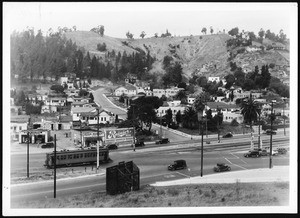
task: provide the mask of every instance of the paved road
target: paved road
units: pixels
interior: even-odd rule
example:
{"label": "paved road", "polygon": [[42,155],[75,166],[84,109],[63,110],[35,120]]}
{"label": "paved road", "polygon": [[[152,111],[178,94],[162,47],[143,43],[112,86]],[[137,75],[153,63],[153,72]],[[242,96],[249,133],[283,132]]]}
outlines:
{"label": "paved road", "polygon": [[[58,180],[57,183],[57,197],[68,195],[98,191],[105,191],[105,174],[104,167],[108,167],[116,164],[121,161],[129,161],[133,160],[140,167],[141,185],[151,184],[160,181],[165,181],[184,178],[193,177],[200,174],[200,153],[199,146],[194,147],[191,143],[189,150],[181,150],[180,146],[186,148],[187,144],[174,145],[152,148],[139,148],[134,152],[130,150],[116,151],[111,152],[110,156],[115,162],[107,164],[102,168],[103,175],[85,177],[80,179]],[[244,158],[242,150],[248,150],[248,144],[244,142],[245,146],[240,148],[239,150],[235,149],[220,150],[208,152],[208,150],[205,150],[204,155],[204,163],[203,174],[208,175],[214,173],[212,169],[217,162],[224,162],[229,164],[233,171],[244,170],[268,167],[269,159],[268,157],[255,158]],[[11,195],[12,195],[11,202],[12,206],[19,201],[36,199],[49,198],[53,198],[53,181],[47,182],[12,186]],[[175,172],[169,172],[166,167],[176,159],[185,159],[188,164],[188,169]],[[272,158],[274,165],[289,165],[289,154]],[[226,144],[224,141],[223,145],[227,145],[233,142],[228,140]],[[167,147],[173,147],[172,149],[166,150]],[[276,139],[273,144],[277,145]],[[211,147],[211,145],[206,145]]]}

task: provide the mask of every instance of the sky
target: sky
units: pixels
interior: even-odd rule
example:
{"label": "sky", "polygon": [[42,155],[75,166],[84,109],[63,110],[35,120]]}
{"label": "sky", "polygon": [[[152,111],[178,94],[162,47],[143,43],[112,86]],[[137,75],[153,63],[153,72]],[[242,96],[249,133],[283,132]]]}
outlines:
{"label": "sky", "polygon": [[49,27],[56,31],[59,26],[69,28],[76,26],[77,30],[83,30],[87,31],[99,25],[103,25],[105,29],[104,35],[120,38],[126,38],[126,32],[128,31],[134,34],[134,38],[138,38],[142,31],[145,31],[147,37],[152,37],[157,32],[159,36],[167,30],[173,35],[179,36],[196,35],[200,35],[203,27],[209,29],[211,25],[215,32],[226,30],[226,32],[237,26],[240,30],[253,31],[256,35],[261,27],[265,30],[269,29],[276,34],[283,28],[285,34],[290,35],[291,11],[298,7],[295,3],[178,3],[166,3],[150,2],[146,3],[136,2],[128,3],[112,2],[108,3],[100,2],[96,3],[88,2],[68,2],[62,3],[56,2],[48,3],[30,2],[21,2],[9,3],[5,2],[3,11],[4,13],[4,21],[10,33],[15,30],[22,31],[29,27],[34,27],[35,30],[41,29],[45,35]]}

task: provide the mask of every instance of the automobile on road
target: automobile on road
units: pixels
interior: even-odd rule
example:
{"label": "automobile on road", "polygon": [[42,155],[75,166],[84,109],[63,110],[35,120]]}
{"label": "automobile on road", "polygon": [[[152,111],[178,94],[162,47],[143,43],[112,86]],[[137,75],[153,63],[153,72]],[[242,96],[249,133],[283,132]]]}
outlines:
{"label": "automobile on road", "polygon": [[[141,147],[145,146],[145,145],[143,141],[139,141],[135,143],[135,147]],[[133,145],[130,146],[133,147]]]}
{"label": "automobile on road", "polygon": [[265,131],[264,134],[270,135],[273,134],[271,135],[275,135],[278,133],[274,130],[269,129]]}
{"label": "automobile on road", "polygon": [[118,149],[118,145],[116,144],[110,144],[106,146],[107,149],[112,150]]}
{"label": "automobile on road", "polygon": [[173,164],[171,164],[168,166],[168,170],[172,170],[170,171],[176,170],[183,169],[187,168],[187,165],[185,160],[175,160]]}
{"label": "automobile on road", "polygon": [[224,163],[216,163],[218,164],[214,167],[214,171],[217,172],[230,171],[231,169],[232,168]]}
{"label": "automobile on road", "polygon": [[249,151],[243,155],[245,156],[243,157],[260,157],[260,152],[258,150],[252,150],[254,151]]}
{"label": "automobile on road", "polygon": [[165,144],[170,143],[169,139],[167,138],[163,138],[161,139],[156,141],[156,144]]}
{"label": "automobile on road", "polygon": [[226,134],[221,137],[223,138],[229,138],[233,137],[233,134],[230,132],[226,133]]}
{"label": "automobile on road", "polygon": [[48,142],[46,143],[41,145],[41,148],[53,148],[54,147],[54,143],[52,142]]}
{"label": "automobile on road", "polygon": [[276,151],[280,154],[286,154],[287,153],[287,149],[285,148],[277,148]]}

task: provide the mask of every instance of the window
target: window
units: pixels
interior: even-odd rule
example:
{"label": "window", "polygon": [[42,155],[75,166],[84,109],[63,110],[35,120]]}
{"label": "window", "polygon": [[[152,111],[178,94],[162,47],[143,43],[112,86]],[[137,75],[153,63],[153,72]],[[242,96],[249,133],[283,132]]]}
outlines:
{"label": "window", "polygon": [[73,155],[68,155],[68,159],[73,159]]}
{"label": "window", "polygon": [[19,130],[22,130],[22,127],[20,125]]}

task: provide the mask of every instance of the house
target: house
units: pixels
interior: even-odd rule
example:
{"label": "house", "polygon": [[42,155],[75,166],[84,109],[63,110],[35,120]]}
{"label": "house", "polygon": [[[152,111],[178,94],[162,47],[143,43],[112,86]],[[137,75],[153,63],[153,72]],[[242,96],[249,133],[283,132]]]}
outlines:
{"label": "house", "polygon": [[195,97],[188,97],[187,99],[187,103],[191,105],[195,102]]}
{"label": "house", "polygon": [[66,97],[58,96],[53,96],[49,95],[46,100],[45,103],[45,105],[52,106],[65,106],[67,102],[67,98]]}
{"label": "house", "polygon": [[260,46],[252,45],[251,46],[247,46],[246,49],[247,52],[251,53],[252,52],[261,51],[262,50]]}
{"label": "house", "polygon": [[169,102],[164,101],[163,105],[159,107],[156,111],[158,117],[162,117],[166,115],[167,114],[167,110],[171,109],[173,118],[173,121],[177,120],[176,119],[176,115],[180,110],[181,114],[184,114],[185,110],[188,107],[185,105],[180,104],[180,100],[178,103],[177,101]]}
{"label": "house", "polygon": [[80,102],[83,103],[90,103],[91,99],[87,97],[83,97],[73,96],[74,103]]}
{"label": "house", "polygon": [[70,79],[66,76],[62,77],[60,77],[60,83],[63,87],[64,84],[68,84],[67,83],[69,80]]}
{"label": "house", "polygon": [[59,107],[55,106],[47,105],[42,105],[41,110],[41,114],[48,113],[55,113],[59,110],[56,109]]}
{"label": "house", "polygon": [[28,115],[21,115],[17,116],[11,116],[11,123],[10,121],[11,129],[11,140],[14,141],[18,141],[19,139],[19,135],[22,130],[27,130],[28,128],[29,120],[30,116]]}
{"label": "house", "polygon": [[[85,123],[89,125],[93,125],[98,124],[98,111],[94,111],[90,112],[84,112],[80,114],[80,119],[82,123]],[[112,123],[114,122],[113,118],[114,118],[113,114],[103,109],[100,109],[99,112],[99,123],[104,123],[102,124],[108,123]]]}
{"label": "house", "polygon": [[91,109],[92,105],[90,103],[80,102],[74,102],[71,104],[71,108],[82,107],[90,107]]}
{"label": "house", "polygon": [[172,97],[177,95],[177,94],[180,90],[184,90],[183,88],[173,87],[172,88],[164,89],[153,89],[153,96],[156,96],[160,98],[164,95],[168,98],[168,97]]}
{"label": "house", "polygon": [[137,87],[128,83],[124,86],[121,86],[116,89],[115,88],[114,94],[115,92],[115,96],[120,96],[124,94],[124,95],[128,96],[132,96],[137,94]]}
{"label": "house", "polygon": [[71,111],[72,121],[77,121],[81,120],[80,117],[82,113],[95,112],[96,110],[96,108],[94,107],[76,107],[74,108],[75,107],[71,108]]}
{"label": "house", "polygon": [[22,106],[10,106],[11,115],[14,116],[22,114]]}
{"label": "house", "polygon": [[208,77],[208,82],[214,82],[215,80],[216,83],[220,82],[220,77]]}

